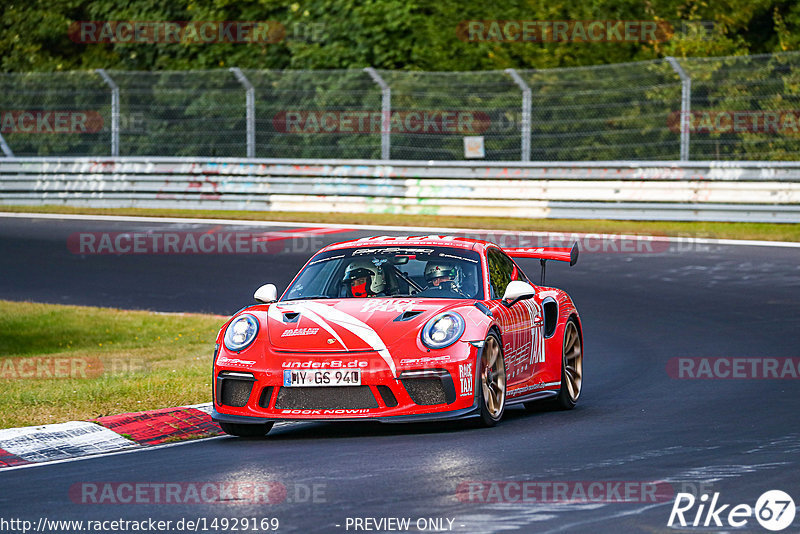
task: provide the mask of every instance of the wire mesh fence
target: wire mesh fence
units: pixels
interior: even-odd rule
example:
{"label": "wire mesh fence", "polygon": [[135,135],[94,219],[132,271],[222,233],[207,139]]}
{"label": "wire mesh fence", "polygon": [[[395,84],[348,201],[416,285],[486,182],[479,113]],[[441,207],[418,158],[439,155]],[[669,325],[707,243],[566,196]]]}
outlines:
{"label": "wire mesh fence", "polygon": [[668,124],[669,113],[681,110],[681,83],[679,77],[665,60],[581,68],[528,71],[520,72],[533,93],[532,125],[532,160],[587,160],[610,159],[635,160],[678,160],[680,151],[680,131],[671,131]]}
{"label": "wire mesh fence", "polygon": [[381,135],[380,125],[376,126],[366,118],[381,117],[381,90],[363,70],[317,71],[259,71],[247,70],[243,72],[255,89],[255,156],[266,158],[339,158],[380,159]]}
{"label": "wire mesh fence", "polygon": [[800,152],[800,51],[770,55],[660,60],[589,67],[537,70],[461,72],[424,72],[359,70],[317,71],[222,70],[154,72],[128,71],[0,74],[0,146],[5,156],[164,156],[437,160],[465,160],[465,139],[481,139],[485,161],[704,160],[797,160]]}
{"label": "wire mesh fence", "polygon": [[120,155],[178,156],[245,157],[245,92],[232,74],[226,70],[211,71],[157,72],[108,71],[108,75],[120,87]]}
{"label": "wire mesh fence", "polygon": [[0,74],[0,132],[4,140],[2,152],[12,151],[16,155],[48,156],[69,155],[95,155],[108,154],[110,149],[107,130],[111,115],[109,89],[97,72],[61,72],[48,73]]}
{"label": "wire mesh fence", "polygon": [[694,123],[691,127],[691,158],[699,159],[798,160],[800,154],[800,52],[723,58],[716,60],[700,58],[682,63],[692,81],[691,100]]}

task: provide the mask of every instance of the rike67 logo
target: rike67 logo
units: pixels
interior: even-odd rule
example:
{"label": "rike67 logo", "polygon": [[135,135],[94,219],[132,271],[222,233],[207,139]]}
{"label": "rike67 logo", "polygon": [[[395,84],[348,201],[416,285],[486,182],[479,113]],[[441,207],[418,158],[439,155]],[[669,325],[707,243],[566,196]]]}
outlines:
{"label": "rike67 logo", "polygon": [[778,490],[771,490],[762,494],[756,502],[755,507],[745,504],[732,505],[719,503],[720,493],[716,492],[709,500],[709,494],[703,494],[698,500],[694,495],[687,493],[677,493],[667,525],[671,527],[675,526],[686,527],[722,527],[745,528],[753,516],[763,528],[772,531],[782,531],[791,525],[794,520],[796,511],[793,499],[785,492]]}

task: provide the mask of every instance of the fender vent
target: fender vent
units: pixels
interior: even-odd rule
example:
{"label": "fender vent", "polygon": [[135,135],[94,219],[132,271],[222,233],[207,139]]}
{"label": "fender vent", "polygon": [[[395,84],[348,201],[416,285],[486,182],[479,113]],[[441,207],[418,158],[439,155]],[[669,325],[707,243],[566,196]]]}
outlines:
{"label": "fender vent", "polygon": [[479,301],[478,301],[474,303],[474,306],[487,316],[489,317],[493,317],[493,315],[491,311],[486,305]]}
{"label": "fender vent", "polygon": [[402,313],[395,318],[394,322],[402,321],[406,321],[411,319],[424,312],[420,310],[413,310],[411,311],[407,311]]}
{"label": "fender vent", "polygon": [[299,312],[284,312],[283,315],[283,319],[285,323],[293,323],[298,321],[300,314]]}

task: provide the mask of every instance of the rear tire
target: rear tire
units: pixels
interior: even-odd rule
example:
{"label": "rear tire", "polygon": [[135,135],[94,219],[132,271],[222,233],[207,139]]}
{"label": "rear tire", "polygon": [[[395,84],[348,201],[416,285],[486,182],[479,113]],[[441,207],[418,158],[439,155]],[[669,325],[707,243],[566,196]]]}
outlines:
{"label": "rear tire", "polygon": [[272,422],[260,424],[242,424],[236,423],[218,422],[223,431],[227,434],[240,437],[264,437],[271,429],[274,423]]}
{"label": "rear tire", "polygon": [[562,355],[561,383],[558,395],[554,402],[557,409],[567,410],[574,408],[579,398],[582,388],[583,364],[582,339],[576,321],[572,318],[567,321],[565,328]]}
{"label": "rear tire", "polygon": [[579,398],[582,386],[583,363],[582,340],[576,320],[571,318],[566,323],[562,347],[561,384],[557,397],[542,401],[530,401],[524,403],[525,409],[532,412],[547,410],[568,410],[574,408]]}
{"label": "rear tire", "polygon": [[480,409],[480,419],[482,426],[493,427],[499,422],[504,413],[506,397],[506,374],[501,344],[497,334],[491,331],[484,342],[479,364],[478,389],[477,393]]}

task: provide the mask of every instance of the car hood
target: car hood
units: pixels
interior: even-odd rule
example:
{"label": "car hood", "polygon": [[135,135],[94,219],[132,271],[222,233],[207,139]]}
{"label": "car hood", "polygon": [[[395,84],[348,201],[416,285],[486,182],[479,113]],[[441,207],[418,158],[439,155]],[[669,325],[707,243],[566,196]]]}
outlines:
{"label": "car hood", "polygon": [[304,352],[328,352],[381,351],[407,337],[415,337],[428,319],[444,310],[463,305],[465,301],[450,299],[419,299],[371,298],[367,299],[312,300],[281,302],[270,305],[268,312],[268,333],[271,346],[278,350]]}

